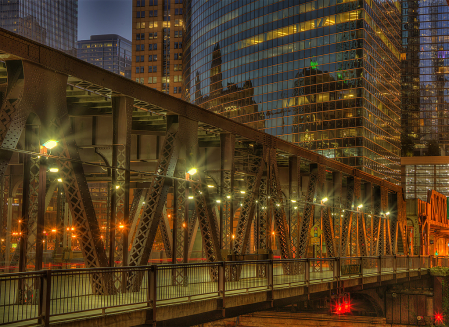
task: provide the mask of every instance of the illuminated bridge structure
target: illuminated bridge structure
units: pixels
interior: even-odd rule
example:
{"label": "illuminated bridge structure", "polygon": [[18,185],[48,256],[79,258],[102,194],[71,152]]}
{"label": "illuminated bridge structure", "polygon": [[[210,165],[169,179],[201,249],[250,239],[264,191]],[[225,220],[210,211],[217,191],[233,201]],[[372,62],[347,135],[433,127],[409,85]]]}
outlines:
{"label": "illuminated bridge structure", "polygon": [[[189,264],[195,240],[200,239],[204,262],[200,276],[186,266],[172,267],[166,281],[178,286],[187,285],[206,276],[211,283],[229,283],[251,275],[249,268],[239,266],[254,260],[269,260],[251,264],[255,286],[266,287],[256,278],[272,278],[273,274],[294,280],[299,275],[306,282],[310,273],[328,271],[321,279],[330,278],[331,285],[341,273],[357,274],[382,272],[380,256],[419,255],[407,243],[404,231],[406,224],[405,203],[401,187],[190,104],[94,66],[63,53],[0,29],[0,126],[1,236],[8,246],[1,246],[5,272],[0,287],[18,288],[12,303],[33,305],[43,299],[54,270],[44,273],[49,227],[56,236],[55,245],[67,246],[68,238],[75,237],[86,269],[94,269],[78,276],[81,289],[93,296],[110,296],[139,294],[153,298],[144,290],[154,290],[152,269],[147,268],[156,237],[160,235],[166,256],[175,264]],[[99,222],[95,196],[92,192],[92,183],[106,184],[108,218],[105,226]],[[49,303],[40,305],[39,317],[48,322]],[[427,265],[418,260],[403,269],[419,269]],[[354,258],[342,264],[336,258]],[[59,282],[67,281],[72,273],[68,272]],[[52,293],[59,300],[67,295]],[[372,263],[362,265],[363,256]],[[223,264],[237,261],[242,264]]]}

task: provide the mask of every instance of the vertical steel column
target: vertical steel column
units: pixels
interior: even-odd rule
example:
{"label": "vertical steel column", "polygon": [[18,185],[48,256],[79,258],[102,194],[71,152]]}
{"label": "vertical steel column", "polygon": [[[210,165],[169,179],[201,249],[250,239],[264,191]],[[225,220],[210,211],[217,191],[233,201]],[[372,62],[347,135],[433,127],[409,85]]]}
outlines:
{"label": "vertical steel column", "polygon": [[392,256],[397,254],[398,245],[397,247],[398,237],[398,222],[399,224],[398,215],[397,194],[395,193],[390,193],[389,196],[389,201],[391,210],[390,217],[390,230],[391,236],[390,234],[391,240],[391,252]]}
{"label": "vertical steel column", "polygon": [[348,240],[350,236],[350,232],[351,232],[350,228],[352,225],[352,218],[353,216],[352,209],[354,198],[354,177],[350,176],[347,177],[346,200],[344,206],[343,218],[341,230],[341,256],[346,257],[348,254]]}
{"label": "vertical steel column", "polygon": [[365,183],[363,200],[364,210],[364,217],[366,232],[366,247],[367,255],[374,256],[373,249],[374,249],[373,244],[374,240],[373,235],[373,217],[372,187],[372,183]]}
{"label": "vertical steel column", "polygon": [[267,178],[262,178],[260,183],[259,192],[259,221],[258,242],[259,244],[258,253],[261,249],[264,253],[268,248],[268,240],[269,236],[268,225],[268,211],[267,209],[268,205],[267,182]]}
{"label": "vertical steel column", "polygon": [[342,180],[343,176],[341,172],[333,172],[333,191],[332,195],[333,215],[333,225],[335,238],[335,256],[341,256],[341,220],[342,222],[341,216],[342,194]]}
{"label": "vertical steel column", "polygon": [[318,168],[318,164],[310,164],[310,173],[308,185],[307,193],[305,201],[304,212],[302,222],[301,220],[297,249],[297,258],[304,258],[307,253],[310,224],[313,218],[314,211],[315,207],[314,205],[314,201],[316,194],[316,186],[319,177]]}
{"label": "vertical steel column", "polygon": [[[233,222],[233,212],[231,208],[233,199],[234,162],[235,140],[235,135],[228,133],[220,133],[221,147],[221,169],[220,182],[221,188],[220,190],[221,194],[222,208],[221,212],[222,220],[220,220],[221,249],[225,249],[230,245],[232,232],[233,232],[232,226]],[[229,247],[230,251],[233,248]]]}
{"label": "vertical steel column", "polygon": [[[22,208],[20,228],[22,234],[20,235],[19,248],[20,252],[19,257],[19,272],[25,272],[27,267],[27,254],[28,250],[27,247],[29,230],[28,226],[29,218],[30,200],[31,194],[30,190],[31,174],[31,155],[25,154],[23,158],[23,175],[22,198]],[[32,126],[28,124],[25,129],[25,149],[29,151],[33,151],[32,144],[33,134],[33,130]],[[21,282],[19,286],[24,286]]]}
{"label": "vertical steel column", "polygon": [[144,201],[146,197],[147,190],[141,189],[134,189],[133,194],[133,203],[132,201],[129,217],[130,217],[129,226],[130,226],[128,235],[128,248],[132,243],[137,224],[139,219],[142,207],[144,205]]}
{"label": "vertical steel column", "polygon": [[36,248],[35,271],[42,270],[43,252],[43,236],[45,217],[46,208],[45,204],[47,169],[47,158],[41,156],[40,160],[39,179],[38,207],[37,220],[36,243]]}
{"label": "vertical steel column", "polygon": [[[112,185],[111,208],[111,243],[109,265],[114,267],[114,258],[122,261],[121,266],[127,266],[128,260],[128,245],[129,221],[129,191],[131,131],[133,104],[133,99],[128,97],[121,96],[112,98],[113,137],[112,154]],[[121,224],[125,227],[119,229],[116,228],[117,223]],[[116,246],[112,246],[117,238],[117,251],[115,251]],[[113,235],[119,230],[120,235]]]}
{"label": "vertical steel column", "polygon": [[301,198],[300,163],[300,158],[297,156],[289,156],[289,201],[290,199],[289,208],[289,215],[290,219],[289,224],[289,231],[292,251],[292,255],[295,259],[297,256],[297,247],[299,231],[299,210],[298,206],[300,202]]}
{"label": "vertical steel column", "polygon": [[379,186],[375,185],[373,188],[373,240],[372,247],[373,245],[372,251],[373,255],[380,255],[379,248],[379,244],[381,244],[380,238],[381,224],[381,189]]}

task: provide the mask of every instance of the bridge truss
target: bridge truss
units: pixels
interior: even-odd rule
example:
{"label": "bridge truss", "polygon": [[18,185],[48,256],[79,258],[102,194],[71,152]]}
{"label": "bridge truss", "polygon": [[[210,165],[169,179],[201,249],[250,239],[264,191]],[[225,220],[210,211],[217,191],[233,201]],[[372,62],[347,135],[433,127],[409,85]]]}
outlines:
{"label": "bridge truss", "polygon": [[[162,256],[174,263],[183,263],[203,257],[209,262],[250,258],[266,259],[278,255],[283,259],[319,257],[385,255],[408,251],[404,234],[405,208],[402,190],[399,186],[195,106],[103,70],[51,49],[0,29],[0,142],[1,146],[0,177],[1,185],[0,234],[9,246],[2,248],[2,256],[21,271],[41,269],[48,259],[44,254],[49,252],[63,264],[75,261],[65,252],[79,250],[85,267],[143,266]],[[97,293],[110,294],[135,287],[144,276],[131,275],[113,279],[106,274],[98,274],[91,279]],[[188,283],[188,277],[180,269],[172,279],[177,284]],[[42,147],[49,140],[59,141],[53,149]],[[18,234],[5,233],[5,228]]]}

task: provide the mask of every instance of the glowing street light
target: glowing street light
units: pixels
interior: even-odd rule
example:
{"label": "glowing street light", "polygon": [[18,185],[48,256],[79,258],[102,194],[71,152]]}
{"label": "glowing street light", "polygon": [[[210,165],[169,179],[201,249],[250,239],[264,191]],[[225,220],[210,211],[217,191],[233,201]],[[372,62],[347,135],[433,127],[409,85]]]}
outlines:
{"label": "glowing street light", "polygon": [[229,199],[232,197],[229,195],[226,196],[228,200]]}
{"label": "glowing street light", "polygon": [[55,167],[51,167],[53,168],[49,168],[49,171],[53,173],[55,173],[59,172],[59,169]]}
{"label": "glowing street light", "polygon": [[118,189],[116,190],[120,189],[120,185],[116,185],[115,188],[116,189]]}
{"label": "glowing street light", "polygon": [[52,149],[57,146],[58,142],[59,141],[54,140],[50,140],[46,142],[43,145],[44,147],[48,149]]}
{"label": "glowing street light", "polygon": [[193,175],[197,173],[197,169],[195,168],[191,168],[188,172],[189,175]]}
{"label": "glowing street light", "polygon": [[217,203],[221,203],[221,200],[217,199],[216,202]]}
{"label": "glowing street light", "polygon": [[188,199],[193,199],[195,197],[192,196],[188,196]]}
{"label": "glowing street light", "polygon": [[296,203],[298,201],[295,200],[291,200],[292,203]]}
{"label": "glowing street light", "polygon": [[362,207],[363,209],[363,204],[359,204],[357,208],[361,209]]}
{"label": "glowing street light", "polygon": [[328,198],[326,197],[321,200],[323,203],[324,203],[328,201]]}
{"label": "glowing street light", "polygon": [[390,215],[390,212],[387,212],[386,214],[387,216]]}
{"label": "glowing street light", "polygon": [[245,194],[247,192],[243,190],[240,191],[241,194]]}
{"label": "glowing street light", "polygon": [[208,188],[214,188],[214,185],[207,185]]}
{"label": "glowing street light", "polygon": [[58,182],[62,182],[62,179],[60,178],[57,179]]}

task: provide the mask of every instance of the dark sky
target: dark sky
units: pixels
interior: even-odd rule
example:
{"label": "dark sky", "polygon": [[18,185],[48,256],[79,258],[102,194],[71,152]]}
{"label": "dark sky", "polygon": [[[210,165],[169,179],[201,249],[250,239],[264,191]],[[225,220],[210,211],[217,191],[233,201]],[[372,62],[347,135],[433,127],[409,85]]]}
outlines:
{"label": "dark sky", "polygon": [[78,40],[82,40],[89,39],[91,35],[104,34],[117,34],[130,40],[131,40],[132,28],[132,0],[78,0],[79,7],[78,14]]}

